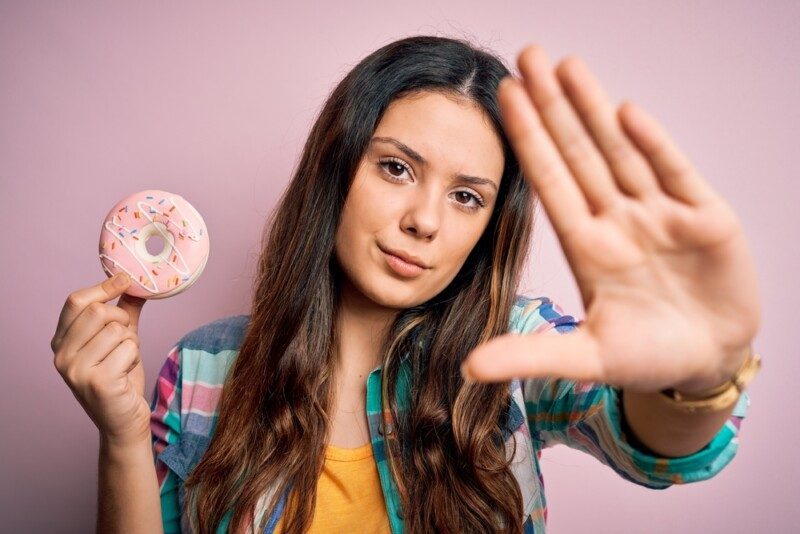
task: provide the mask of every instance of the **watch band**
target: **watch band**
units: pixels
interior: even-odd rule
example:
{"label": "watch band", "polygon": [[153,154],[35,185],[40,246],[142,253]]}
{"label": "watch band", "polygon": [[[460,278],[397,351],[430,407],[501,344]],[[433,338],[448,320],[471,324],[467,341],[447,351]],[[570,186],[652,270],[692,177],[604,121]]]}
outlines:
{"label": "watch band", "polygon": [[[727,382],[702,394],[702,398],[689,398],[672,388],[666,389],[661,391],[662,396],[669,404],[678,409],[690,413],[716,411],[727,408],[736,403],[741,393],[752,380],[761,368],[761,359],[759,355],[751,352],[735,375]],[[697,393],[691,396],[696,397]]]}

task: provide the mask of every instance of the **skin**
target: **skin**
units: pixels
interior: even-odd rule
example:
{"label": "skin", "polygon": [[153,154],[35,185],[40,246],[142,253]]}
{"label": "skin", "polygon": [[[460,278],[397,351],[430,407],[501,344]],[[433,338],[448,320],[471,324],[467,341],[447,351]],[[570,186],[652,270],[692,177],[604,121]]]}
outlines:
{"label": "skin", "polygon": [[[392,143],[375,140],[364,153],[350,189],[336,236],[335,253],[345,275],[342,281],[342,303],[338,322],[340,366],[337,408],[334,412],[331,444],[352,448],[368,442],[365,407],[366,377],[379,363],[378,353],[385,330],[399,310],[422,303],[439,293],[453,280],[489,223],[505,165],[501,141],[482,109],[470,101],[434,92],[423,92],[395,100],[387,108],[372,137],[392,138],[408,146],[427,161],[422,165]],[[429,266],[418,278],[403,278],[389,268],[377,243],[418,257]],[[453,179],[458,174],[483,177],[494,185],[469,184]],[[481,197],[486,205],[481,207],[475,197]]]}

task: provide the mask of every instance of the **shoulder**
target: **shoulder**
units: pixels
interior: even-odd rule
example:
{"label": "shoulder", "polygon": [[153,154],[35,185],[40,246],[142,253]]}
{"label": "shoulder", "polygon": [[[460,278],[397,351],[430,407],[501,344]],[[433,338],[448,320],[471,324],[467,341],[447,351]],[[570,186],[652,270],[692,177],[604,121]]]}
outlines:
{"label": "shoulder", "polygon": [[234,315],[209,322],[192,330],[182,337],[178,343],[181,349],[200,350],[213,354],[226,350],[238,350],[242,342],[246,328],[249,322],[250,315]]}
{"label": "shoulder", "polygon": [[208,386],[221,386],[232,363],[239,351],[250,319],[250,315],[235,315],[217,319],[202,325],[185,334],[177,343],[180,358],[181,378],[185,388],[188,383],[202,383]]}
{"label": "shoulder", "polygon": [[561,333],[574,329],[581,322],[565,312],[560,305],[547,296],[532,296],[517,294],[509,318],[509,332],[516,333],[526,333],[543,332],[549,330],[554,330]]}

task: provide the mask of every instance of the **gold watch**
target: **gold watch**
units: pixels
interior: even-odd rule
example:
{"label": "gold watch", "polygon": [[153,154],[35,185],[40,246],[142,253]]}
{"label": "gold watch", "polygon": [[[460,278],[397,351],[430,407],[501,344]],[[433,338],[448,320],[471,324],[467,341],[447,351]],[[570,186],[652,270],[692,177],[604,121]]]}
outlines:
{"label": "gold watch", "polygon": [[730,380],[719,386],[709,390],[689,395],[681,393],[672,388],[659,391],[663,398],[672,406],[689,413],[719,411],[728,408],[737,402],[741,393],[752,380],[761,368],[761,357],[751,351],[750,355],[746,359],[740,368]]}

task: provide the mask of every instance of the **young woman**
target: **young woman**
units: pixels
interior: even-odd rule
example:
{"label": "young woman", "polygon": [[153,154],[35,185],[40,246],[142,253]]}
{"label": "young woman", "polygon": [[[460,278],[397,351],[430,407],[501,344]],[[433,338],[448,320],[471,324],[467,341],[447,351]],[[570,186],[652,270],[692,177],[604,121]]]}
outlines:
{"label": "young woman", "polygon": [[[250,314],[219,319],[187,334],[169,351],[151,402],[146,402],[136,326],[143,302],[123,293],[130,280],[108,281],[69,295],[52,342],[57,367],[101,432],[99,530],[227,532],[544,532],[546,505],[538,459],[542,449],[560,442],[593,455],[629,481],[655,489],[710,478],[736,454],[738,427],[749,403],[746,392],[707,411],[688,411],[659,392],[671,387],[691,399],[704,399],[748,362],[760,319],[753,263],[736,216],[694,169],[653,119],[631,103],[616,109],[580,60],[568,58],[553,71],[539,46],[528,46],[518,58],[522,81],[513,78],[500,59],[463,41],[422,35],[393,42],[364,58],[335,88],[311,130],[298,167],[266,230]],[[516,294],[532,230],[533,213],[540,198],[576,276],[586,310],[586,320],[576,321],[548,298]]]}

